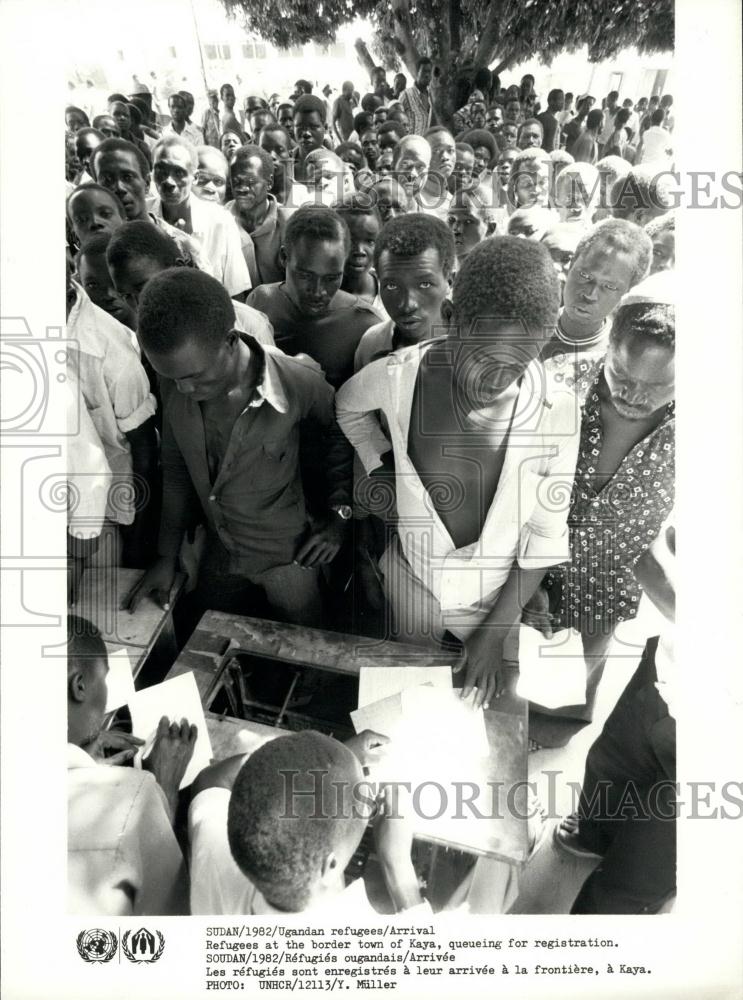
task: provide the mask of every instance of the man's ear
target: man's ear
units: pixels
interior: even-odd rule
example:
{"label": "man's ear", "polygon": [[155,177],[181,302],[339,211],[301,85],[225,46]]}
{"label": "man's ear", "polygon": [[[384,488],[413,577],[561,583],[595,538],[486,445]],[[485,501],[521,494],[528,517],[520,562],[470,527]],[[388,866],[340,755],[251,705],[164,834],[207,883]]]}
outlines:
{"label": "man's ear", "polygon": [[148,191],[149,191],[151,183],[151,174],[150,172],[146,172],[143,177],[145,185]]}
{"label": "man's ear", "polygon": [[278,259],[283,268],[286,269],[288,262],[288,256],[285,245],[282,244],[279,249]]}
{"label": "man's ear", "polygon": [[68,677],[68,700],[81,704],[85,702],[86,698],[86,693],[85,676],[83,671],[77,671]]}
{"label": "man's ear", "polygon": [[495,220],[490,219],[487,223],[485,238],[492,236],[496,232],[497,228],[497,224]]}
{"label": "man's ear", "polygon": [[323,883],[334,881],[337,875],[338,861],[335,853],[331,851],[323,858],[321,866],[321,879]]}
{"label": "man's ear", "polygon": [[[450,299],[446,297],[443,301],[440,308],[441,318],[448,328],[453,324],[454,316],[454,310],[453,305]],[[449,281],[451,285],[452,279],[450,276]]]}

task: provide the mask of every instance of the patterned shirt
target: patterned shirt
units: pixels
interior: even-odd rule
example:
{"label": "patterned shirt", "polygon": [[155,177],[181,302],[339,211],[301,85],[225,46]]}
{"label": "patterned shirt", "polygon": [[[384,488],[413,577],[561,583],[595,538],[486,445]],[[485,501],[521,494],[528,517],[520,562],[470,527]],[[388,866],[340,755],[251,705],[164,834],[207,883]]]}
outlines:
{"label": "patterned shirt", "polygon": [[399,99],[400,104],[408,117],[410,122],[410,133],[422,136],[426,129],[432,125],[432,106],[429,92],[421,91],[415,84],[404,90]]}
{"label": "patterned shirt", "polygon": [[601,451],[603,431],[601,422],[598,386],[604,372],[602,363],[596,367],[596,376],[583,411],[580,445],[569,518],[571,562],[550,571],[545,582],[549,589],[561,584],[561,597],[550,605],[564,627],[574,627],[584,633],[595,631],[598,624],[613,628],[619,622],[634,618],[637,612],[641,590],[632,571],[636,561],[654,541],[672,509],[674,501],[675,446],[675,403],[669,404],[660,424],[626,455],[612,479],[597,493],[591,483]]}

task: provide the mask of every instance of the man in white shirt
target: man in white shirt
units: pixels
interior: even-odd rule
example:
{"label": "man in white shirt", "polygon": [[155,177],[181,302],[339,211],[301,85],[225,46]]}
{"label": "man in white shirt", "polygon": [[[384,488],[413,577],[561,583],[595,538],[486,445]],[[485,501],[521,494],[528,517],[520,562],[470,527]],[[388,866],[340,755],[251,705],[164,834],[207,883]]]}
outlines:
{"label": "man in white shirt", "polygon": [[188,108],[185,98],[179,93],[173,93],[168,100],[168,106],[172,121],[162,129],[162,137],[176,136],[196,147],[204,145],[205,141],[202,129],[188,121]]}
{"label": "man in white shirt", "polygon": [[153,155],[153,175],[158,197],[152,200],[149,207],[152,213],[195,238],[213,267],[215,275],[232,297],[242,297],[251,287],[249,271],[243,255],[239,232],[233,217],[220,206],[192,196],[192,188],[198,164],[197,149],[177,136],[160,141]]}
{"label": "man in white shirt", "polygon": [[[486,705],[504,689],[504,639],[540,580],[542,568],[568,560],[567,505],[549,505],[544,490],[559,483],[570,495],[578,445],[577,397],[549,382],[537,360],[547,332],[555,327],[559,306],[559,282],[548,251],[537,243],[513,237],[495,237],[476,246],[455,278],[452,301],[441,306],[447,337],[397,352],[362,369],[339,390],[336,401],[338,423],[357,451],[367,473],[374,473],[394,492],[398,531],[380,562],[396,638],[438,645],[448,631],[464,642],[466,654],[464,696],[477,687],[476,703]],[[378,412],[387,419],[391,441],[382,432]]]}
{"label": "man in white shirt", "polygon": [[68,791],[68,911],[91,916],[174,915],[187,913],[187,872],[172,826],[181,782],[193,752],[198,730],[184,719],[180,725],[162,718],[152,750],[141,769],[119,766],[130,761],[143,741],[103,728],[108,694],[106,678],[108,670],[106,647],[96,627],[83,618],[67,616]]}
{"label": "man in white shirt", "polygon": [[[195,781],[189,816],[189,838],[191,846],[191,914],[257,915],[299,913],[327,914],[357,920],[375,915],[360,878],[345,888],[344,873],[361,840],[371,812],[375,790],[364,778],[362,763],[368,753],[388,740],[367,730],[345,745],[313,730],[280,735],[263,744],[246,759],[242,754],[205,769]],[[384,815],[384,807],[375,831],[377,851],[388,890],[396,911],[425,908],[411,859],[412,826],[396,811]]]}
{"label": "man in white shirt", "polygon": [[666,168],[673,158],[673,145],[670,133],[663,125],[665,118],[665,111],[659,108],[651,114],[651,126],[643,132],[636,156],[635,164],[652,163],[657,163],[660,169]]}

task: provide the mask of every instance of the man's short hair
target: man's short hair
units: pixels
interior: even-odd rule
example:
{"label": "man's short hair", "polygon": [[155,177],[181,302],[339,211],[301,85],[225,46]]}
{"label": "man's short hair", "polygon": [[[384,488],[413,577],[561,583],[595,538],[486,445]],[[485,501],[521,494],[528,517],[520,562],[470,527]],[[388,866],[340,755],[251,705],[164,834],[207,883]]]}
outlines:
{"label": "man's short hair", "polygon": [[181,259],[181,252],[175,241],[164,231],[149,221],[136,220],[124,223],[113,235],[106,251],[107,264],[111,267],[125,264],[132,259],[151,258],[165,268],[175,267]]}
{"label": "man's short hair", "polygon": [[652,242],[643,228],[628,220],[612,218],[601,221],[593,226],[577,245],[574,257],[574,264],[582,256],[597,246],[602,246],[609,250],[621,252],[633,256],[635,261],[630,282],[630,287],[634,286],[648,274],[652,259]]}
{"label": "man's short hair", "polygon": [[457,152],[462,152],[471,153],[474,157],[474,149],[469,143],[465,142],[455,142],[455,148]]}
{"label": "man's short hair", "polygon": [[561,95],[566,96],[561,88],[554,88],[548,93],[547,97],[548,103]]}
{"label": "man's short hair", "polygon": [[377,209],[375,197],[367,191],[355,191],[347,194],[341,199],[332,205],[333,211],[344,219],[350,216],[365,216],[375,218],[381,224],[381,218]]}
{"label": "man's short hair", "polygon": [[456,259],[454,238],[446,223],[436,217],[421,213],[402,215],[388,221],[384,226],[375,243],[374,252],[374,267],[378,267],[383,251],[402,258],[412,258],[429,249],[437,250],[444,276],[450,278]]}
{"label": "man's short hair", "polygon": [[360,136],[365,129],[369,127],[374,127],[374,120],[373,115],[368,112],[362,111],[356,114],[353,119],[354,129],[357,133]]}
{"label": "man's short hair", "polygon": [[652,240],[663,233],[670,233],[675,234],[675,215],[672,211],[653,219],[644,226],[645,231]]}
{"label": "man's short hair", "polygon": [[644,337],[653,342],[669,349],[675,352],[675,306],[666,303],[636,302],[618,307],[610,334],[610,341],[615,343],[628,336]]}
{"label": "man's short hair", "polygon": [[108,96],[107,101],[107,105],[110,105],[114,103],[128,103],[127,97],[121,93],[115,92]]}
{"label": "man's short hair", "polygon": [[280,132],[286,139],[290,149],[292,145],[292,138],[288,130],[282,125],[277,122],[270,122],[265,125],[261,131],[261,136],[274,132]]}
{"label": "man's short hair", "polygon": [[658,126],[662,125],[665,118],[665,113],[662,108],[658,108],[652,112],[651,117],[651,126]]}
{"label": "man's short hair", "polygon": [[221,99],[223,96],[225,91],[230,90],[234,93],[234,88],[232,84],[228,83],[224,83],[224,84],[220,86],[219,93]]}
{"label": "man's short hair", "polygon": [[113,234],[109,232],[100,232],[92,235],[87,238],[79,251],[77,259],[80,260],[84,257],[92,258],[101,256],[105,257],[108,246]]}
{"label": "man's short hair", "polygon": [[301,238],[320,241],[341,241],[343,245],[343,252],[347,257],[350,247],[350,233],[344,220],[332,210],[324,206],[304,205],[291,215],[284,233],[284,246],[288,258],[292,249]]}
{"label": "man's short hair", "polygon": [[447,127],[440,125],[435,125],[425,130],[422,137],[426,139],[430,142],[430,138],[438,134],[444,133],[454,140],[454,135]]}
{"label": "man's short hair", "polygon": [[192,339],[203,345],[219,346],[235,323],[235,310],[228,292],[219,281],[202,271],[188,268],[173,267],[150,279],[145,286],[139,301],[138,312],[138,336],[145,352],[169,354]]}
{"label": "man's short hair", "polygon": [[299,912],[307,905],[313,882],[318,876],[329,853],[339,851],[352,836],[361,838],[365,822],[355,808],[353,789],[353,763],[348,749],[330,737],[310,730],[278,737],[262,745],[246,761],[235,780],[228,807],[227,834],[231,854],[238,867],[273,906],[288,912]]}
{"label": "man's short hair", "polygon": [[121,152],[132,154],[139,165],[142,179],[148,177],[151,171],[150,165],[145,155],[139,147],[124,138],[113,137],[105,139],[93,152],[89,161],[91,174],[97,180],[95,163],[100,156],[108,153]]}
{"label": "man's short hair", "polygon": [[125,218],[124,208],[116,195],[110,190],[94,182],[88,182],[74,188],[66,198],[66,215],[70,218],[70,206],[77,196],[89,192],[96,192],[101,193],[108,197],[116,207],[122,218]]}
{"label": "man's short hair", "polygon": [[188,152],[193,172],[198,168],[198,157],[195,146],[190,142],[182,137],[177,135],[169,135],[160,139],[153,150],[153,164],[155,158],[162,150],[166,150],[174,148],[182,148]]}
{"label": "man's short hair", "polygon": [[544,130],[541,122],[536,118],[532,117],[525,120],[519,127],[519,135],[524,128],[536,125],[539,129],[542,134]]}
{"label": "man's short hair", "polygon": [[545,329],[553,329],[556,325],[560,303],[560,283],[549,252],[540,243],[512,236],[497,236],[485,240],[476,246],[466,258],[456,276],[453,287],[452,300],[456,322],[469,324],[480,318],[502,318],[505,325],[521,324],[532,338],[544,336]]}
{"label": "man's short hair", "polygon": [[392,132],[401,136],[400,133],[400,123],[393,120],[388,120],[377,127],[378,136],[380,137],[385,134]]}
{"label": "man's short hair", "polygon": [[298,114],[316,112],[320,115],[323,124],[326,120],[327,112],[327,107],[324,101],[317,97],[311,94],[303,94],[296,102],[293,107],[293,117],[296,118]]}
{"label": "man's short hair", "polygon": [[352,151],[360,155],[365,163],[365,158],[361,147],[358,143],[352,142],[344,142],[335,147],[335,153],[342,158],[342,153]]}
{"label": "man's short hair", "polygon": [[373,113],[381,107],[382,107],[384,102],[378,95],[371,93],[367,93],[362,97],[361,104],[361,109],[368,113]]}
{"label": "man's short hair", "polygon": [[89,135],[93,135],[103,140],[104,138],[103,134],[95,128],[86,126],[80,129],[75,135],[75,142],[76,152],[79,158],[83,151],[82,144],[82,140]]}
{"label": "man's short hair", "polygon": [[257,158],[261,163],[263,178],[270,183],[274,177],[275,169],[275,165],[273,160],[269,153],[264,149],[254,144],[247,144],[242,146],[236,151],[234,159],[230,167],[230,177],[239,169],[246,166],[247,162],[250,158]]}
{"label": "man's short hair", "polygon": [[472,129],[461,134],[460,138],[464,143],[468,144],[474,149],[480,146],[487,148],[491,155],[491,160],[497,156],[499,151],[498,146],[492,133],[484,129]]}
{"label": "man's short hair", "polygon": [[674,207],[673,198],[669,189],[668,176],[663,173],[657,174],[654,169],[641,166],[630,170],[627,174],[614,182],[610,195],[610,206],[613,216],[618,219],[630,219],[637,210],[652,211],[656,214],[662,214]]}
{"label": "man's short hair", "polygon": [[432,60],[429,56],[423,55],[416,60],[416,72],[422,65],[427,64],[434,65]]}
{"label": "man's short hair", "polygon": [[596,108],[589,111],[589,112],[586,118],[586,130],[594,130],[600,128],[603,122],[603,110]]}
{"label": "man's short hair", "polygon": [[101,660],[107,663],[107,651],[105,643],[99,630],[92,622],[80,616],[67,614],[67,670],[68,678],[78,672],[87,673],[89,668],[96,662]]}
{"label": "man's short hair", "polygon": [[631,171],[631,166],[627,160],[617,155],[603,156],[595,165],[600,175],[605,174],[611,180],[612,184],[617,180],[627,175]]}

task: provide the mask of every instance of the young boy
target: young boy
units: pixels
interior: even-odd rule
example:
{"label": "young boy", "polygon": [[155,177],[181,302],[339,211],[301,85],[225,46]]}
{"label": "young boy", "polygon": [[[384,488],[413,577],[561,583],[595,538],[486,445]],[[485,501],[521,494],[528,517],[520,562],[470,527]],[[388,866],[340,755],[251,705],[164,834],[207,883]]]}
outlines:
{"label": "young boy", "polygon": [[67,199],[66,206],[67,219],[77,239],[81,245],[94,235],[105,232],[112,233],[127,219],[121,203],[113,193],[97,184],[90,183],[76,187]]}
{"label": "young boy", "polygon": [[454,193],[449,208],[447,223],[453,235],[456,252],[457,270],[477,244],[494,232],[495,224],[488,209],[476,194],[466,190],[461,190]]}
{"label": "young boy", "polygon": [[666,270],[673,270],[675,266],[675,217],[673,213],[667,213],[646,224],[645,231],[652,241],[653,247],[653,260],[650,272],[652,274]]}
{"label": "young boy", "polygon": [[307,205],[297,210],[287,224],[280,256],[286,267],[286,281],[261,285],[249,295],[248,304],[266,314],[272,324],[277,346],[290,356],[304,352],[320,364],[330,384],[337,388],[353,374],[354,353],[364,332],[380,320],[369,304],[340,289],[351,243],[348,228],[342,219],[327,207]]}
{"label": "young boy", "polygon": [[374,249],[382,224],[378,211],[368,194],[354,193],[335,203],[333,209],[347,224],[350,235],[350,250],[344,270],[344,277],[341,289],[357,296],[362,300],[368,302],[380,316],[386,316],[380,293],[379,280],[373,268]]}
{"label": "young boy", "polygon": [[440,220],[421,214],[412,214],[393,220],[384,226],[374,246],[374,264],[379,280],[382,303],[390,318],[370,328],[361,339],[353,361],[356,372],[372,361],[386,356],[395,350],[415,344],[434,336],[437,323],[442,323],[441,307],[450,291],[455,260],[455,242],[452,235]]}
{"label": "young boy", "polygon": [[80,284],[94,304],[131,330],[135,330],[136,318],[130,306],[118,292],[111,278],[106,261],[106,251],[113,233],[109,232],[98,232],[88,238],[76,258],[77,276]]}
{"label": "young boy", "polygon": [[193,192],[196,196],[205,201],[210,201],[220,205],[224,204],[227,190],[228,166],[226,158],[220,150],[210,145],[199,146],[197,150],[198,163],[193,185]]}
{"label": "young boy", "polygon": [[[345,888],[344,872],[360,842],[371,812],[370,791],[362,770],[368,748],[387,740],[368,731],[346,744],[312,730],[282,735],[263,744],[248,757],[234,757],[205,769],[196,780],[189,816],[189,837],[191,844],[191,913],[196,914],[270,914],[321,913],[351,920],[375,916],[360,878]],[[390,897],[397,912],[417,908],[427,913],[411,859],[412,833],[403,811],[394,813],[384,804],[375,828],[377,851]]]}

